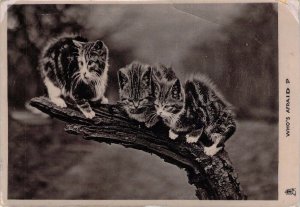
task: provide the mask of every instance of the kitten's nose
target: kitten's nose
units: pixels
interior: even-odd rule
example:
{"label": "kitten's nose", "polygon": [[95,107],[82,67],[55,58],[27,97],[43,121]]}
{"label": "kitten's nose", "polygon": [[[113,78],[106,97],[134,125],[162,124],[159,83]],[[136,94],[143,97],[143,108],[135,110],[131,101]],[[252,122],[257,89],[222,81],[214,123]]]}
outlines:
{"label": "kitten's nose", "polygon": [[87,75],[85,71],[84,74],[84,78],[88,78],[87,77],[86,75]]}
{"label": "kitten's nose", "polygon": [[134,107],[137,108],[139,106],[139,102],[133,102]]}

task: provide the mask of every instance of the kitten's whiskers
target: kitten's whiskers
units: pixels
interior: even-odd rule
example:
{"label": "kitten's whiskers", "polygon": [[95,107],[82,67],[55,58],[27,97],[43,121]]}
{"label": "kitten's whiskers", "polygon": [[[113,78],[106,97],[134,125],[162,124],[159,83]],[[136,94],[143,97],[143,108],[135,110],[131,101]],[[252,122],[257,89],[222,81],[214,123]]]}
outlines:
{"label": "kitten's whiskers", "polygon": [[76,74],[75,72],[73,76],[72,76],[75,86],[76,88],[80,82],[83,81],[81,77],[80,72],[76,72]]}
{"label": "kitten's whiskers", "polygon": [[150,113],[148,117],[150,117],[149,120],[150,123],[152,123],[152,122],[157,116],[157,114],[155,113],[151,113],[151,115]]}

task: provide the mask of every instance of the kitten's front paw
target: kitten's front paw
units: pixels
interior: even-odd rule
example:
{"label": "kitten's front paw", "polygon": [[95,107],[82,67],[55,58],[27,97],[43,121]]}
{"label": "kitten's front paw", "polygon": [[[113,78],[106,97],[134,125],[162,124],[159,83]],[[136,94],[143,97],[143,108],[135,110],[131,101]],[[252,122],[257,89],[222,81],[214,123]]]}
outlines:
{"label": "kitten's front paw", "polygon": [[145,122],[145,126],[148,128],[150,128],[154,125],[150,122]]}
{"label": "kitten's front paw", "polygon": [[103,97],[101,101],[101,104],[108,104],[108,99],[105,97]]}
{"label": "kitten's front paw", "polygon": [[215,143],[216,142],[222,139],[223,137],[221,134],[217,133],[212,133],[210,137],[211,141]]}
{"label": "kitten's front paw", "polygon": [[159,121],[157,117],[154,118],[146,120],[145,125],[147,128],[151,128],[152,127]]}
{"label": "kitten's front paw", "polygon": [[67,106],[65,102],[62,98],[52,98],[51,101],[58,106],[62,108],[66,108]]}
{"label": "kitten's front paw", "polygon": [[216,145],[213,145],[209,147],[204,147],[204,153],[209,156],[213,156],[219,152],[223,147],[216,147]]}
{"label": "kitten's front paw", "polygon": [[169,138],[173,140],[174,140],[179,137],[178,136],[177,134],[176,134],[171,130],[169,130]]}
{"label": "kitten's front paw", "polygon": [[198,141],[199,137],[200,136],[192,136],[188,134],[186,136],[186,142],[189,143],[196,143]]}
{"label": "kitten's front paw", "polygon": [[91,119],[95,117],[95,112],[94,111],[86,112],[84,111],[83,113],[86,118]]}

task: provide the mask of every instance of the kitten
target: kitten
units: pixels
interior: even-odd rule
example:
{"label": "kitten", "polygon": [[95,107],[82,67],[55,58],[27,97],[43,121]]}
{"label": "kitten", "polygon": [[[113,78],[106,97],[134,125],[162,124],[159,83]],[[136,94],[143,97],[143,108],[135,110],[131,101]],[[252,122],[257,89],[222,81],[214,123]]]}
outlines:
{"label": "kitten", "polygon": [[88,118],[93,118],[95,113],[90,106],[89,102],[96,102],[107,103],[108,101],[104,94],[106,89],[108,74],[108,48],[102,41],[98,40],[94,42],[88,42],[85,38],[78,36],[63,36],[50,42],[45,48],[40,59],[40,64],[39,68],[44,82],[46,86],[50,100],[58,106],[63,108],[67,106],[65,102],[66,99],[70,99],[74,101],[82,113]]}
{"label": "kitten", "polygon": [[152,68],[148,65],[137,62],[134,62],[129,65],[123,68],[119,69],[118,73],[119,91],[120,101],[119,103],[128,115],[131,118],[140,122],[144,122],[147,127],[151,127],[155,125],[158,121],[153,103],[154,99],[153,89],[152,82]]}
{"label": "kitten", "polygon": [[155,101],[155,106],[158,116],[162,117],[165,124],[170,127],[169,136],[172,140],[178,138],[178,133],[182,133],[186,134],[187,143],[193,143],[197,142],[203,132],[213,142],[212,146],[204,148],[204,151],[207,155],[212,156],[222,149],[225,142],[234,132],[236,127],[232,111],[230,106],[217,91],[211,82],[199,75],[185,82],[184,89],[181,85],[180,81],[176,76],[172,69],[164,66],[160,66],[155,70],[153,80],[156,100]]}

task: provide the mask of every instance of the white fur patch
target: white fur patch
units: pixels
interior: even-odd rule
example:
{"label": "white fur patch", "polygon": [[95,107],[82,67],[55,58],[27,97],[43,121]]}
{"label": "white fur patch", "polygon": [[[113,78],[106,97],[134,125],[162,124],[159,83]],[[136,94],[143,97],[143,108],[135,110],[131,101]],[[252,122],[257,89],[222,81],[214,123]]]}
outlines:
{"label": "white fur patch", "polygon": [[103,96],[102,99],[101,103],[104,104],[108,104],[108,99],[107,98]]}
{"label": "white fur patch", "polygon": [[[103,99],[102,102],[103,103],[105,104],[108,103],[108,102],[107,98],[103,96],[106,90],[108,77],[108,66],[109,68],[108,61],[108,48],[105,46],[107,50],[107,55],[105,63],[105,68],[102,75],[101,76],[97,82],[95,86],[95,90],[96,96],[95,98],[91,99],[91,101],[96,101],[100,99]],[[107,101],[106,103],[105,103],[106,99]],[[103,101],[104,99],[104,103]]]}
{"label": "white fur patch", "polygon": [[44,80],[44,82],[46,86],[50,100],[58,106],[63,108],[67,106],[64,100],[60,97],[62,94],[62,90],[54,85],[50,80],[50,79],[46,77]]}
{"label": "white fur patch", "polygon": [[65,102],[62,98],[53,98],[50,100],[58,106],[62,108],[68,107],[67,106]]}
{"label": "white fur patch", "polygon": [[57,87],[52,83],[48,77],[47,76],[44,80],[44,82],[47,88],[50,99],[52,97],[59,97],[63,94],[62,93],[61,89]]}
{"label": "white fur patch", "polygon": [[215,144],[219,144],[219,143],[223,137],[221,134],[217,133],[212,133],[210,136],[211,142],[212,140]]}
{"label": "white fur patch", "polygon": [[192,136],[188,134],[187,133],[186,138],[187,143],[195,143],[199,140],[200,136]]}
{"label": "white fur patch", "polygon": [[169,130],[169,138],[173,140],[176,140],[174,139],[178,138],[178,134],[175,133],[171,130]]}
{"label": "white fur patch", "polygon": [[163,110],[164,109],[159,108],[157,111],[157,114],[163,118],[168,118],[174,115],[174,114],[171,113]]}
{"label": "white fur patch", "polygon": [[91,119],[95,117],[95,112],[93,111],[88,112],[80,109],[81,108],[79,108],[86,118],[87,118]]}
{"label": "white fur patch", "polygon": [[213,156],[219,152],[222,148],[223,147],[216,147],[217,145],[215,144],[209,147],[204,147],[204,153],[209,156]]}
{"label": "white fur patch", "polygon": [[91,101],[96,101],[100,99],[103,99],[105,91],[106,91],[107,83],[107,78],[108,80],[107,74],[107,70],[106,73],[105,71],[103,75],[102,73],[102,76],[98,79],[102,79],[98,81],[97,82],[95,85],[95,91],[96,95],[95,98],[91,99]]}

